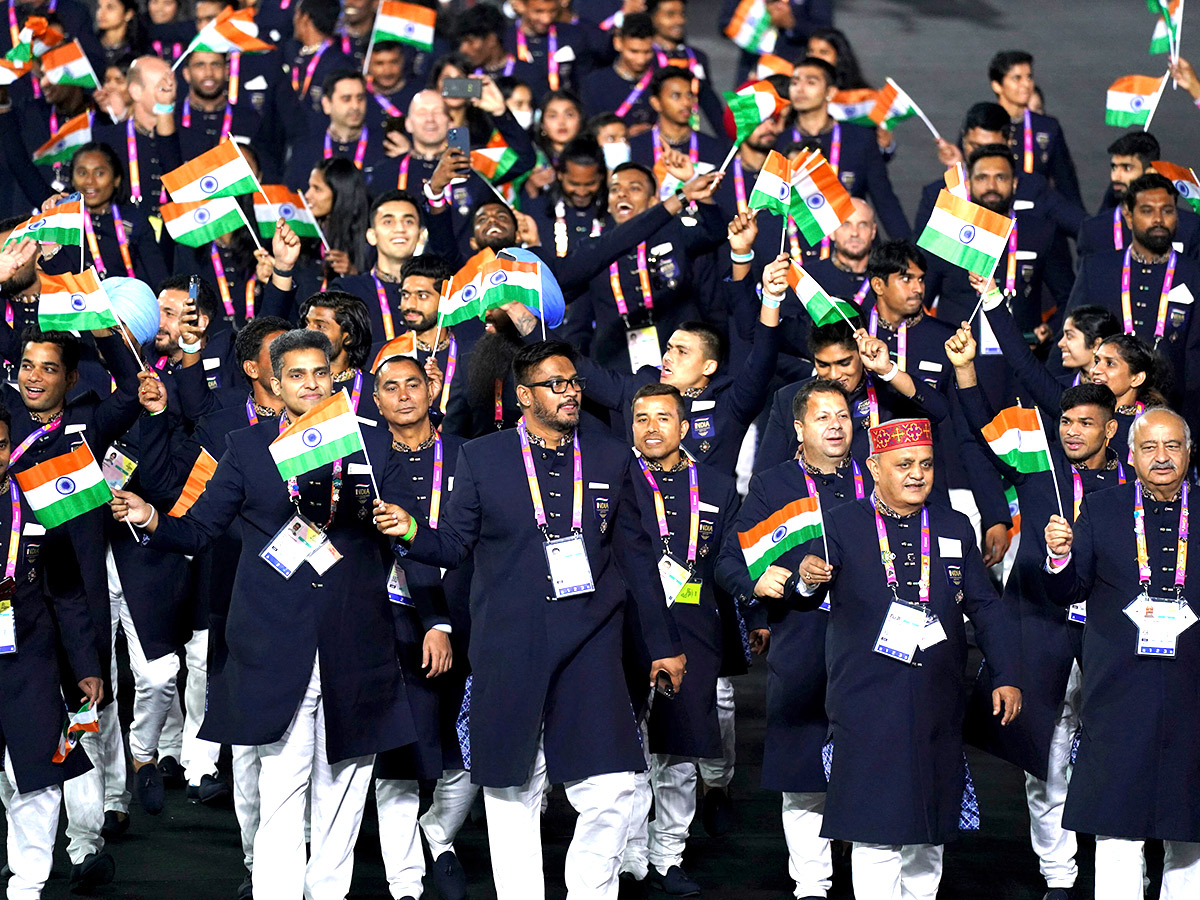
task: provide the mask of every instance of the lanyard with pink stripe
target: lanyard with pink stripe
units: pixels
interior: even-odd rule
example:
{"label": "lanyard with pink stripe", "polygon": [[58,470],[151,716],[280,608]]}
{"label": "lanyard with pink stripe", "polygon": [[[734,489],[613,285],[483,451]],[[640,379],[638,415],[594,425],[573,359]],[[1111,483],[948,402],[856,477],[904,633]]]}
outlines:
{"label": "lanyard with pink stripe", "polygon": [[28,450],[28,449],[42,437],[60,428],[64,422],[61,415],[57,419],[36,429],[19,444],[10,454],[9,467],[14,466]]}
{"label": "lanyard with pink stripe", "polygon": [[[885,524],[877,506],[874,495],[871,500],[875,518],[880,554],[887,581],[895,600],[899,602],[898,581],[894,564],[895,555],[891,552]],[[928,507],[923,507],[921,513],[921,562],[919,588],[919,603],[928,605],[930,598],[931,546],[929,527]]]}
{"label": "lanyard with pink stripe", "polygon": [[[356,147],[353,160],[355,167],[361,170],[363,166],[368,140],[368,128],[364,125],[361,130]],[[329,159],[333,156],[332,141],[330,133],[327,130],[324,136],[323,153],[323,159]]]}
{"label": "lanyard with pink stripe", "polygon": [[[548,528],[546,514],[535,468],[525,424],[522,419],[517,428],[526,476],[537,524],[547,540],[551,540]],[[572,532],[579,535],[582,531],[583,487],[581,454],[577,432],[573,438],[573,481]]]}
{"label": "lanyard with pink stripe", "polygon": [[[690,569],[694,566],[697,556],[699,517],[699,497],[697,468],[695,462],[689,458],[688,463],[689,493],[689,533],[687,555],[687,562]],[[652,473],[644,459],[638,458],[639,465],[652,491],[654,505],[660,536],[663,541],[665,552],[670,555],[669,539],[672,534],[666,518],[665,506],[661,492]]]}
{"label": "lanyard with pink stripe", "polygon": [[[1164,336],[1169,295],[1172,287],[1177,261],[1177,254],[1173,249],[1168,258],[1157,314],[1155,329],[1156,344]],[[1132,247],[1126,249],[1123,261],[1121,281],[1121,297],[1124,333],[1134,334],[1131,298],[1131,255]]]}

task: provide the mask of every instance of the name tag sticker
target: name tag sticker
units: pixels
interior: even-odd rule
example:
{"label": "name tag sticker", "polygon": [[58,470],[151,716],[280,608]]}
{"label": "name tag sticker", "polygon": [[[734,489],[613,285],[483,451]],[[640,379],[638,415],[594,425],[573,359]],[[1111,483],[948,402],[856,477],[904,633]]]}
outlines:
{"label": "name tag sticker", "polygon": [[1035,260],[1039,257],[1037,251],[1023,250],[1018,250],[1016,253],[1016,259],[1019,261],[1030,261]]}
{"label": "name tag sticker", "polygon": [[569,45],[565,45],[556,50],[554,57],[559,63],[571,62],[576,59],[575,50]]}
{"label": "name tag sticker", "polygon": [[1026,210],[1033,209],[1035,205],[1034,201],[1024,200],[1014,200],[1013,205],[1014,211]]}
{"label": "name tag sticker", "polygon": [[354,463],[347,464],[347,474],[352,476],[355,475],[368,475],[372,473],[372,467],[370,464]]}
{"label": "name tag sticker", "polygon": [[1191,305],[1194,301],[1194,297],[1190,290],[1186,284],[1178,284],[1173,286],[1168,295],[1168,302],[1184,305]]}
{"label": "name tag sticker", "polygon": [[716,402],[715,400],[694,400],[691,406],[692,413],[706,411],[715,408]]}
{"label": "name tag sticker", "polygon": [[939,536],[938,541],[939,555],[945,558],[962,558],[962,545],[959,539],[950,538]]}
{"label": "name tag sticker", "polygon": [[453,491],[454,487],[454,476],[447,476],[447,491]]}
{"label": "name tag sticker", "polygon": [[595,482],[588,482],[588,489],[603,489],[607,490],[611,486],[607,483]]}
{"label": "name tag sticker", "polygon": [[46,530],[45,527],[37,523],[29,522],[24,524],[22,530],[22,534],[26,536],[42,536],[46,534]]}
{"label": "name tag sticker", "polygon": [[704,511],[715,513],[720,513],[720,508],[716,506],[701,501],[699,504],[699,510]]}
{"label": "name tag sticker", "polygon": [[80,423],[75,424],[66,424],[63,429],[64,434],[80,433],[86,431],[86,424]]}
{"label": "name tag sticker", "polygon": [[920,360],[918,364],[918,368],[923,371],[940,372],[943,370],[942,364],[937,362],[926,360]]}
{"label": "name tag sticker", "polygon": [[219,368],[221,364],[221,360],[217,358],[201,358],[202,365],[205,370],[209,370]]}
{"label": "name tag sticker", "polygon": [[670,253],[673,249],[673,244],[670,242],[665,242],[652,247],[650,251],[651,254],[657,256],[662,256]]}

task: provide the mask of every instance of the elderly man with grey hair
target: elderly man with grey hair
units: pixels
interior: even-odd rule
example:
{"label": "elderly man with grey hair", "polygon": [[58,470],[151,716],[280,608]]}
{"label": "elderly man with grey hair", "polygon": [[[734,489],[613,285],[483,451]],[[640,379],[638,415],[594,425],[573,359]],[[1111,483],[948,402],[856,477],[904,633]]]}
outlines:
{"label": "elderly man with grey hair", "polygon": [[1184,418],[1169,409],[1157,408],[1141,413],[1130,428],[1130,444],[1136,476],[1130,483],[1086,496],[1075,524],[1052,515],[1044,533],[1049,554],[1045,575],[1050,596],[1063,605],[1086,601],[1088,612],[1083,641],[1083,695],[1079,749],[1063,815],[1064,828],[1096,835],[1096,900],[1132,900],[1143,896],[1143,843],[1149,839],[1163,840],[1165,849],[1161,900],[1197,896],[1200,891],[1200,796],[1190,787],[1200,766],[1200,726],[1192,713],[1200,699],[1200,629],[1188,597],[1200,577],[1188,563],[1190,433]]}

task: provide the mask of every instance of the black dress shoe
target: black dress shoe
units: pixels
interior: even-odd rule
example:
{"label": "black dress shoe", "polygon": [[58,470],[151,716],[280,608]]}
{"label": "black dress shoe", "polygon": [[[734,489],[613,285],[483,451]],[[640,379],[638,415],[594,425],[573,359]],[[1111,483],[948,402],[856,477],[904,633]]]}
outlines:
{"label": "black dress shoe", "polygon": [[678,866],[671,866],[665,874],[659,873],[655,866],[651,865],[648,870],[647,881],[654,887],[660,891],[674,897],[688,897],[699,896],[701,892],[699,885],[692,879]]}
{"label": "black dress shoe", "polygon": [[130,816],[126,813],[111,810],[104,812],[104,820],[100,835],[107,841],[118,839],[127,832],[130,826]]}
{"label": "black dress shoe", "polygon": [[71,892],[76,893],[90,893],[94,888],[111,883],[115,875],[115,862],[110,854],[106,852],[88,855],[81,863],[73,865],[69,885]]}
{"label": "black dress shoe", "polygon": [[732,824],[732,807],[727,790],[720,788],[711,788],[703,794],[701,816],[706,832],[713,837],[722,837],[730,831]]}
{"label": "black dress shoe", "polygon": [[1072,889],[1064,888],[1050,888],[1044,896],[1042,900],[1071,900],[1072,896]]}
{"label": "black dress shoe", "polygon": [[134,774],[136,794],[145,812],[151,815],[157,815],[162,812],[165,800],[165,795],[162,777],[157,765],[153,763],[147,763],[138,768]]}
{"label": "black dress shoe", "polygon": [[465,873],[454,852],[450,851],[445,851],[434,861],[430,872],[436,890],[443,900],[463,900],[466,896],[467,879]]}
{"label": "black dress shoe", "polygon": [[230,787],[215,776],[211,775],[203,776],[199,785],[189,785],[187,789],[187,797],[189,801],[197,801],[207,806],[220,807],[227,806],[231,800],[232,794]]}
{"label": "black dress shoe", "polygon": [[632,872],[620,872],[618,882],[618,900],[642,900],[646,895],[646,884],[644,879],[638,880]]}
{"label": "black dress shoe", "polygon": [[13,873],[9,865],[6,864],[0,867],[0,880],[6,880],[10,878]]}
{"label": "black dress shoe", "polygon": [[171,787],[182,787],[186,785],[186,774],[184,768],[174,756],[165,756],[158,763],[158,769],[161,775],[164,785]]}
{"label": "black dress shoe", "polygon": [[247,873],[239,887],[237,893],[237,900],[253,900],[253,894],[252,875]]}

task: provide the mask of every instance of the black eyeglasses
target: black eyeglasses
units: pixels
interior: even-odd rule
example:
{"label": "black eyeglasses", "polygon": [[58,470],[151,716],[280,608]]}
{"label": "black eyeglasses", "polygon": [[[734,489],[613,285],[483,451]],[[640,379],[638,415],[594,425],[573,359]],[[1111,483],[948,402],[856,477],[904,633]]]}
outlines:
{"label": "black eyeglasses", "polygon": [[576,376],[570,379],[559,379],[559,378],[523,385],[529,388],[540,387],[544,387],[549,388],[554,394],[564,394],[569,387],[581,392],[586,390],[587,378],[583,376]]}

